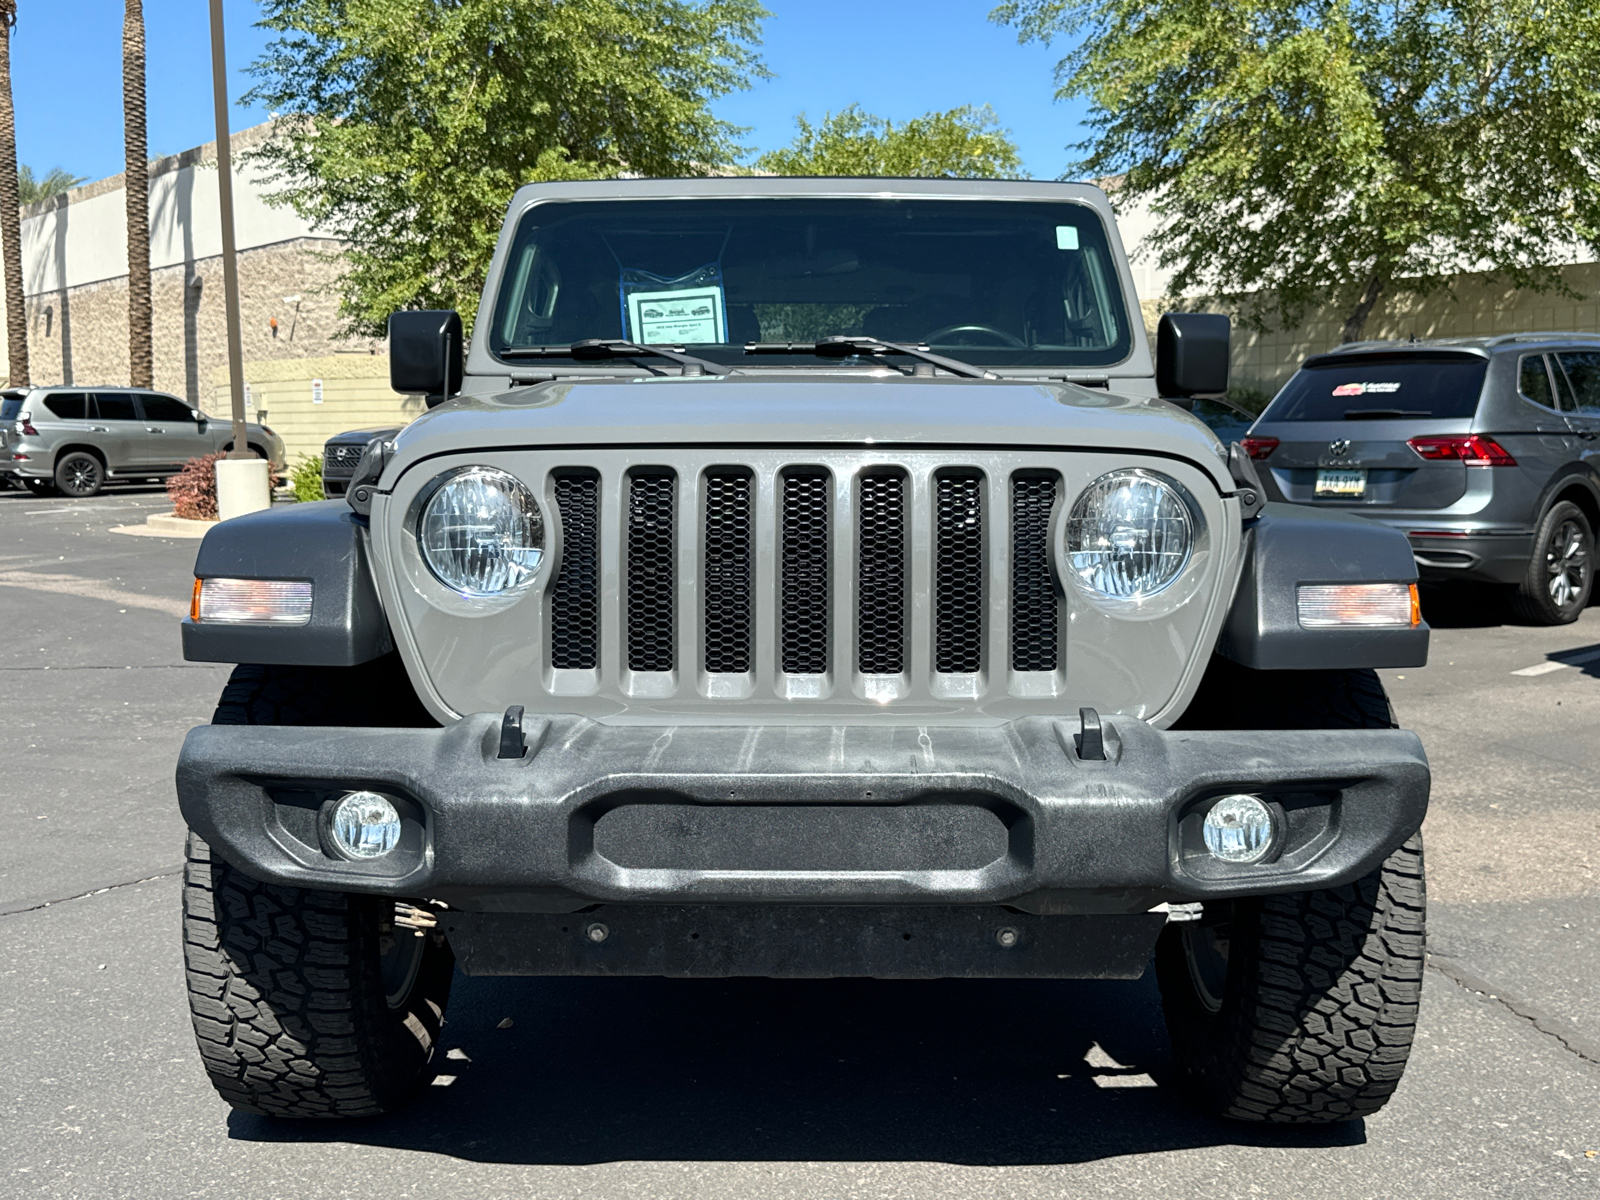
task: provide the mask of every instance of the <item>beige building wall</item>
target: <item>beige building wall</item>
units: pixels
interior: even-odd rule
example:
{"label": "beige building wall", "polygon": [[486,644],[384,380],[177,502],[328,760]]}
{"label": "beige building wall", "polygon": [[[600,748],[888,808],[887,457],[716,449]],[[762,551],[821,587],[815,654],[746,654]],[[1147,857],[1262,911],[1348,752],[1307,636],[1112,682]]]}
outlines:
{"label": "beige building wall", "polygon": [[[118,174],[23,209],[24,284],[32,383],[125,384],[129,383],[126,206],[124,179]],[[151,163],[150,214],[155,385],[208,410],[226,406],[210,381],[216,368],[226,363],[225,307],[222,282],[219,183],[214,143]],[[341,270],[339,241],[322,235],[290,210],[267,203],[272,186],[248,156],[271,132],[266,124],[233,135],[236,244],[239,248],[241,331],[245,361],[317,358],[347,351],[364,357],[383,346],[381,341],[339,339],[334,286]],[[4,338],[0,335],[0,363],[4,363]]]}
{"label": "beige building wall", "polygon": [[[1453,296],[1441,293],[1426,298],[1398,292],[1382,298],[1369,317],[1363,335],[1367,340],[1483,336],[1542,331],[1570,331],[1600,333],[1600,263],[1581,263],[1561,268],[1562,279],[1579,299],[1484,282],[1481,277],[1458,277]],[[1330,307],[1313,313],[1297,327],[1260,333],[1236,323],[1233,338],[1233,381],[1235,389],[1272,396],[1290,377],[1305,358],[1339,345],[1345,313]],[[1174,306],[1169,298],[1142,301],[1144,321],[1152,340],[1160,315]]]}
{"label": "beige building wall", "polygon": [[[398,395],[389,388],[387,356],[339,354],[314,359],[253,361],[245,364],[251,419],[261,420],[283,439],[291,467],[307,454],[319,459],[327,437],[354,429],[407,424],[426,409],[422,397]],[[214,369],[207,383],[220,400],[210,411],[226,418],[228,374],[225,363]]]}

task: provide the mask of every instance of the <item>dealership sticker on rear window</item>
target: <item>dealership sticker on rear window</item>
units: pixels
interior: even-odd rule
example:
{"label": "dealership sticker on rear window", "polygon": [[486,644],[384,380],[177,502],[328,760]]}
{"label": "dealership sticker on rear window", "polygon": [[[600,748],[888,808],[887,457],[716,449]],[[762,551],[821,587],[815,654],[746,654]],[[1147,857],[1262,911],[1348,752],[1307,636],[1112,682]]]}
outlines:
{"label": "dealership sticker on rear window", "polygon": [[1372,382],[1370,383],[1349,383],[1336,386],[1332,391],[1331,396],[1357,396],[1365,394],[1391,394],[1399,391],[1401,386],[1400,382]]}

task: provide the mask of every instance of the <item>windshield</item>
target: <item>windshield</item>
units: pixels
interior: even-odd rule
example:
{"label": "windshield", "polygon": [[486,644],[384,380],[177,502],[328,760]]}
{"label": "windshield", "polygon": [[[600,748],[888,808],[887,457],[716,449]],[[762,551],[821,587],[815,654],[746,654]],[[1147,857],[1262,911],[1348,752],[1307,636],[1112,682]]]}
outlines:
{"label": "windshield", "polygon": [[16,420],[22,410],[23,397],[16,395],[2,395],[0,399],[0,421],[11,421]]}
{"label": "windshield", "polygon": [[1487,360],[1477,356],[1355,356],[1309,365],[1295,375],[1263,413],[1261,421],[1337,421],[1349,419],[1462,419],[1474,416],[1486,372]]}
{"label": "windshield", "polygon": [[603,338],[688,347],[718,361],[743,363],[745,342],[811,341],[840,334],[929,345],[967,362],[988,366],[1105,365],[1127,358],[1132,343],[1118,279],[1102,223],[1090,207],[1070,203],[875,199],[864,198],[553,202],[537,205],[522,218],[512,244],[488,339],[493,352]]}

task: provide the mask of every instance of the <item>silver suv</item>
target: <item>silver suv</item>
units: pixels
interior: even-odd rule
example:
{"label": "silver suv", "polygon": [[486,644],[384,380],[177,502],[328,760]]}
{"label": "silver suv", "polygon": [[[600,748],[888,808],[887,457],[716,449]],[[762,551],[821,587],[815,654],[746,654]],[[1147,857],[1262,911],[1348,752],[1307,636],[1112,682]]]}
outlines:
{"label": "silver suv", "polygon": [[[15,478],[40,496],[58,490],[69,497],[95,496],[108,480],[162,478],[179,472],[188,460],[232,447],[231,422],[212,418],[173,396],[139,389],[103,387],[36,387],[0,392],[0,477]],[[248,446],[280,472],[284,468],[285,452],[281,439],[267,427],[252,423],[247,426]]]}
{"label": "silver suv", "polygon": [[1578,333],[1534,333],[1481,338],[1354,343],[1306,360],[1242,441],[1259,465],[1269,499],[1360,513],[1407,533],[1424,581],[1469,581],[1515,585],[1514,609],[1522,619],[1548,626],[1576,621],[1590,598],[1595,535],[1600,513],[1600,336]]}

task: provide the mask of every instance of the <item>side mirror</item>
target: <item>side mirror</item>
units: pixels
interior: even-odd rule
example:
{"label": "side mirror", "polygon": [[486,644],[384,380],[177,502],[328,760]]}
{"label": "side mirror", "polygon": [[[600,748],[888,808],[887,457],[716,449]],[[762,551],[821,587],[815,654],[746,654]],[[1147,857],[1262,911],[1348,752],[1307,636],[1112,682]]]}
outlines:
{"label": "side mirror", "polygon": [[430,409],[459,392],[463,375],[463,325],[458,313],[447,310],[393,312],[388,322],[391,388],[402,394],[423,394]]}
{"label": "side mirror", "polygon": [[1168,313],[1162,316],[1158,325],[1156,375],[1158,394],[1163,397],[1185,398],[1197,395],[1218,395],[1227,392],[1230,367],[1230,319],[1222,314]]}

